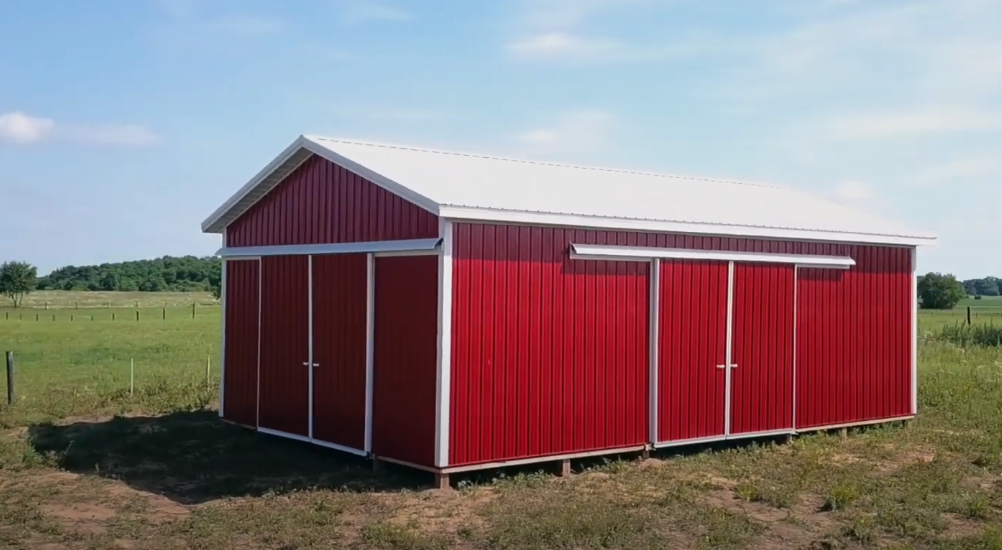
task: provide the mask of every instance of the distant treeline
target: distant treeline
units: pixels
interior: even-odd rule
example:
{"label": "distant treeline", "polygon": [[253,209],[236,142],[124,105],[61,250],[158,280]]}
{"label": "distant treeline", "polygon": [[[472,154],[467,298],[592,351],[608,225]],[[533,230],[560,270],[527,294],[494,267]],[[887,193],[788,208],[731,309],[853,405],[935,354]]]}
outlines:
{"label": "distant treeline", "polygon": [[980,279],[972,279],[963,281],[962,284],[969,295],[976,296],[997,296],[1002,295],[1002,279],[991,276]]}
{"label": "distant treeline", "polygon": [[172,291],[176,292],[197,291],[213,291],[219,288],[221,277],[221,262],[219,258],[186,256],[182,257],[166,256],[154,259],[86,266],[69,266],[57,269],[46,276],[38,278],[37,290],[128,291]]}

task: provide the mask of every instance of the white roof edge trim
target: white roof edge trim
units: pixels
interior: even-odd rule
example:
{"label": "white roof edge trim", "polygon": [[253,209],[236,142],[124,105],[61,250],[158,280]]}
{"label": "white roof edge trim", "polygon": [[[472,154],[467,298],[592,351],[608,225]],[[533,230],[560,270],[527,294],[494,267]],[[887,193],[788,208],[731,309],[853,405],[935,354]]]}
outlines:
{"label": "white roof edge trim", "polygon": [[283,245],[240,247],[224,247],[217,251],[216,255],[222,258],[233,258],[296,255],[326,255],[359,253],[402,252],[433,251],[440,247],[443,238],[424,239],[323,244],[297,245]]}
{"label": "white roof edge trim", "polygon": [[430,198],[422,195],[399,183],[345,157],[338,154],[322,144],[317,142],[312,136],[301,136],[305,141],[304,147],[315,154],[356,174],[368,180],[392,193],[401,197],[438,216],[440,204]]}
{"label": "white roof edge trim", "polygon": [[257,174],[203,221],[201,227],[203,232],[209,233],[214,232],[221,232],[222,228],[213,229],[217,222],[258,185],[272,173],[282,165],[303,146],[305,138],[300,136]]}
{"label": "white roof edge trim", "polygon": [[604,260],[627,259],[679,259],[791,264],[801,266],[846,269],[856,265],[855,260],[848,257],[790,254],[781,254],[668,248],[634,247],[628,246],[571,244],[571,259],[597,259]]}
{"label": "white roof edge trim", "polygon": [[[436,215],[440,212],[438,203],[413,191],[402,185],[332,151],[309,136],[301,135],[288,147],[202,222],[201,228],[204,233],[221,233],[225,225],[220,226],[221,220],[235,208],[249,194],[296,153],[302,148],[354,173],[398,196]],[[250,209],[253,203],[244,207],[237,217]]]}
{"label": "white roof edge trim", "polygon": [[556,226],[690,234],[708,236],[721,236],[783,240],[834,242],[849,244],[885,245],[913,247],[935,245],[936,237],[882,235],[814,230],[667,221],[603,217],[556,213],[515,211],[443,205],[439,209],[439,216],[454,221],[473,221]]}

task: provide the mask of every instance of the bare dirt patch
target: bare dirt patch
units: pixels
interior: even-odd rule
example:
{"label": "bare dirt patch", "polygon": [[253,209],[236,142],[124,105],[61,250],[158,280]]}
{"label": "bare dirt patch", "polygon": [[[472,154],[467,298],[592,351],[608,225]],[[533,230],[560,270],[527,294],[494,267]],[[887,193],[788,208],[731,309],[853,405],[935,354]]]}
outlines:
{"label": "bare dirt patch", "polygon": [[98,504],[80,503],[68,504],[48,503],[40,506],[40,510],[47,516],[53,519],[62,527],[69,531],[74,531],[92,534],[99,534],[105,532],[106,528],[105,524],[114,518],[117,514],[115,510],[106,506]]}

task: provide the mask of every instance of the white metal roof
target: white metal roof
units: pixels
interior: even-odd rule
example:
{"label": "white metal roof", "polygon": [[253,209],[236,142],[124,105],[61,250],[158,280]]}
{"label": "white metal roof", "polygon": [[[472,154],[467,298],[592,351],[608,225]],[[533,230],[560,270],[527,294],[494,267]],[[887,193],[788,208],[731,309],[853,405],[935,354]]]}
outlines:
{"label": "white metal roof", "polygon": [[354,141],[303,135],[204,222],[203,231],[218,233],[247,210],[312,154],[326,158],[444,218],[505,222],[756,237],[906,245],[931,245],[935,238],[841,204],[787,187],[502,158],[475,154],[429,150],[415,147]]}

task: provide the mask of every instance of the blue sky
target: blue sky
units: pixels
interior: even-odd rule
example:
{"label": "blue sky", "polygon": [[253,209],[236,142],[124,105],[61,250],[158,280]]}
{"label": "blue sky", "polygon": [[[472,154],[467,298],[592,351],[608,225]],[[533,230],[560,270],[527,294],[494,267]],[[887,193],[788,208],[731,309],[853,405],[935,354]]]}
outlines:
{"label": "blue sky", "polygon": [[1001,0],[889,1],[838,0],[747,2],[679,0],[501,0],[494,2],[359,0],[111,0],[88,2],[36,0],[0,3],[0,257],[31,261],[44,272],[59,266],[183,254],[209,254],[218,247],[218,237],[199,234],[200,221],[301,133],[309,133],[784,184],[826,195],[940,236],[938,245],[921,251],[919,270],[950,271],[964,278],[1002,273],[1002,24]]}

